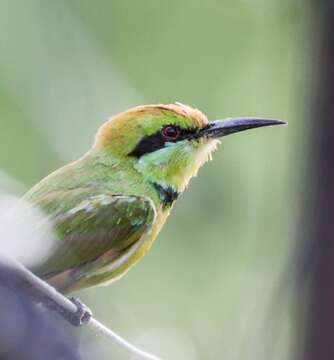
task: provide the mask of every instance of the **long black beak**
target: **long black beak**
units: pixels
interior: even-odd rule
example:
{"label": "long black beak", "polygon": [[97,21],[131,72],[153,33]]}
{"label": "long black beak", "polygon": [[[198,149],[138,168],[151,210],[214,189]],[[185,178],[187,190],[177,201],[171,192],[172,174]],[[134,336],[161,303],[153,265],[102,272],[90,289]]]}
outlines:
{"label": "long black beak", "polygon": [[200,132],[201,136],[213,138],[217,138],[229,135],[238,132],[259,127],[277,125],[284,125],[288,123],[280,120],[259,118],[243,117],[245,118],[231,118],[220,120],[210,122],[208,126]]}

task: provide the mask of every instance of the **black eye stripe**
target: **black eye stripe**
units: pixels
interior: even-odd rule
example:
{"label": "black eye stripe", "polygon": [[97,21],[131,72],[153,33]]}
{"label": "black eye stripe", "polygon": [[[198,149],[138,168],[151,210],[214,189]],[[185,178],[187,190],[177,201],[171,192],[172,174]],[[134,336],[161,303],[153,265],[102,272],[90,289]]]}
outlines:
{"label": "black eye stripe", "polygon": [[138,158],[145,154],[150,153],[165,147],[165,144],[169,142],[176,142],[184,140],[188,138],[192,138],[198,133],[198,129],[194,128],[190,129],[185,129],[179,128],[180,132],[179,136],[175,139],[165,139],[160,130],[154,134],[147,136],[140,140],[140,141],[135,147],[129,154],[130,155]]}

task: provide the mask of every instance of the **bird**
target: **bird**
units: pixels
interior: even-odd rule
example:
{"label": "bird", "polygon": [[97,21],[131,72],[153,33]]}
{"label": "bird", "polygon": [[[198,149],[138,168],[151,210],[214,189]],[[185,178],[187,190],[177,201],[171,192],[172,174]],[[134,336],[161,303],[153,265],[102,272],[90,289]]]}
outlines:
{"label": "bird", "polygon": [[70,293],[93,286],[110,283],[120,278],[128,271],[147,253],[166,221],[175,202],[185,190],[190,180],[209,159],[223,137],[242,131],[259,127],[286,124],[282,120],[245,117],[233,118],[211,121],[199,110],[180,103],[137,106],[111,118],[98,129],[93,145],[87,153],[77,160],[58,169],[43,179],[28,191],[23,198],[41,211],[52,224],[56,235],[56,241],[47,257],[31,268],[32,272],[64,294]]}

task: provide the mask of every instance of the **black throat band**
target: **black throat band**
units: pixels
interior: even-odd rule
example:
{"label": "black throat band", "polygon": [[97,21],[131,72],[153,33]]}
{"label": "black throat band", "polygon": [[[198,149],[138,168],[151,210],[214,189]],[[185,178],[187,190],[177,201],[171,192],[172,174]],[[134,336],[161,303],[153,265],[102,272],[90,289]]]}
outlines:
{"label": "black throat band", "polygon": [[151,184],[157,192],[161,201],[162,201],[163,207],[163,208],[170,207],[173,203],[178,198],[179,194],[179,192],[175,191],[172,187],[168,186],[169,187],[164,187],[158,183],[152,182]]}

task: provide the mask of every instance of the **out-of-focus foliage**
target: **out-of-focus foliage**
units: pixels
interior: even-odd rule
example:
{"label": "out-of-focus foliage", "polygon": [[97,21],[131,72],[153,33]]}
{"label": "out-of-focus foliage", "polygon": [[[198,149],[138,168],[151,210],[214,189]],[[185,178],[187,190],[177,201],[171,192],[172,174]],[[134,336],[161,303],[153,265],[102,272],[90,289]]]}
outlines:
{"label": "out-of-focus foliage", "polygon": [[[121,281],[109,287],[91,289],[80,295],[94,311],[96,316],[136,344],[168,359],[178,360],[243,359],[268,359],[268,351],[274,349],[271,359],[287,359],[293,340],[293,318],[283,310],[285,316],[275,317],[284,307],[287,293],[274,291],[279,285],[294,243],[298,214],[300,178],[309,123],[305,120],[305,86],[308,75],[308,46],[309,9],[306,2],[294,1],[259,0],[155,1],[64,0],[47,2],[38,0],[16,1],[2,0],[0,9],[0,170],[21,181],[27,189],[51,171],[86,151],[92,143],[95,130],[109,116],[137,104],[178,101],[201,108],[211,119],[240,115],[277,117],[288,120],[290,126],[283,128],[261,129],[227,138],[214,156],[214,160],[205,167],[176,205],[168,222],[148,256]],[[109,359],[112,352],[119,359],[127,358],[101,340],[98,344],[100,359]],[[97,340],[83,333],[83,343],[93,344]]]}

